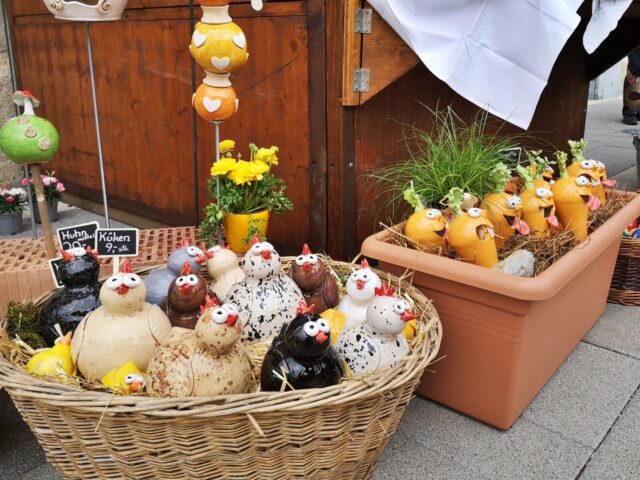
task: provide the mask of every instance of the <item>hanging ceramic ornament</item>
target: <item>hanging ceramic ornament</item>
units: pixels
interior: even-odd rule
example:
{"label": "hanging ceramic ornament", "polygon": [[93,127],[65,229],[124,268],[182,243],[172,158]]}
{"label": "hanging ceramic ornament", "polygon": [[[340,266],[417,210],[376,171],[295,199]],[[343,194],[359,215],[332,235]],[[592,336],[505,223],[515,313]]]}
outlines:
{"label": "hanging ceramic ornament", "polygon": [[228,74],[224,75],[220,75],[207,72],[207,76],[204,81],[198,88],[193,97],[193,105],[200,117],[208,121],[223,121],[228,119],[237,112],[239,105],[239,100],[228,78]]}
{"label": "hanging ceramic ornament", "polygon": [[253,382],[249,359],[238,341],[242,334],[242,328],[237,308],[230,304],[219,305],[209,296],[192,334],[183,337],[180,342],[162,346],[157,350],[149,363],[147,374],[149,392],[155,395],[166,397],[205,396],[244,393],[249,391]]}
{"label": "hanging ceramic ornament", "polygon": [[246,275],[245,279],[232,286],[223,302],[237,306],[240,312],[240,317],[244,329],[243,340],[250,341],[267,340],[278,334],[283,325],[287,324],[295,317],[298,304],[303,300],[303,296],[299,288],[290,277],[281,272],[281,258],[270,243],[261,241],[258,233],[251,242],[251,247],[244,257],[243,269]]}
{"label": "hanging ceramic ornament", "polygon": [[131,361],[144,370],[158,345],[168,338],[172,324],[159,307],[145,302],[147,288],[138,275],[132,272],[131,261],[127,260],[120,272],[106,280],[100,290],[101,306],[86,316],[79,325],[72,341],[72,354],[75,364],[86,379],[100,379],[113,369]]}
{"label": "hanging ceramic ornament", "polygon": [[404,229],[405,235],[422,247],[428,249],[437,249],[441,252],[447,252],[447,239],[449,226],[447,221],[440,210],[424,207],[414,187],[413,182],[411,182],[410,187],[404,191],[404,199],[414,208],[415,212],[409,218],[405,224]]}
{"label": "hanging ceramic ornament", "polygon": [[410,306],[405,300],[395,297],[393,289],[383,284],[381,288],[376,288],[375,296],[368,308],[365,322],[353,328],[344,330],[340,335],[336,343],[336,348],[341,358],[345,360],[354,375],[364,375],[374,373],[386,368],[391,368],[410,353],[410,348],[403,333],[409,321],[418,317],[410,311]]}
{"label": "hanging ceramic ornament", "polygon": [[304,244],[301,254],[293,261],[291,276],[302,292],[306,303],[309,307],[313,306],[316,313],[321,314],[328,309],[331,309],[338,305],[339,299],[339,291],[337,283],[334,277],[328,272],[323,260],[316,255],[312,253],[308,245]]}
{"label": "hanging ceramic ornament", "polygon": [[555,230],[560,228],[557,217],[555,215],[556,209],[552,192],[549,188],[543,187],[535,187],[530,170],[517,165],[516,170],[524,182],[525,188],[519,195],[523,203],[523,216],[530,228],[532,234],[537,238],[547,237]]}
{"label": "hanging ceramic ornament", "polygon": [[366,258],[362,258],[361,265],[359,270],[354,270],[347,280],[346,285],[346,294],[342,299],[337,308],[345,317],[345,321],[344,328],[351,328],[364,322],[366,315],[366,311],[368,306],[375,296],[375,289],[381,287],[382,283],[379,277],[370,267]]}
{"label": "hanging ceramic ornament", "polygon": [[55,292],[43,306],[40,315],[41,323],[39,331],[49,346],[53,346],[59,335],[55,325],[59,325],[62,333],[73,332],[84,317],[99,307],[99,294],[101,285],[98,279],[100,272],[100,264],[97,258],[97,254],[89,246],[86,250],[81,247],[67,251],[61,250],[63,260],[58,271],[64,288]]}
{"label": "hanging ceramic ornament", "polygon": [[219,299],[224,299],[232,286],[245,278],[245,273],[239,265],[239,258],[232,250],[224,246],[217,245],[209,249],[211,256],[207,262],[207,270],[213,281],[211,288],[211,292]]}

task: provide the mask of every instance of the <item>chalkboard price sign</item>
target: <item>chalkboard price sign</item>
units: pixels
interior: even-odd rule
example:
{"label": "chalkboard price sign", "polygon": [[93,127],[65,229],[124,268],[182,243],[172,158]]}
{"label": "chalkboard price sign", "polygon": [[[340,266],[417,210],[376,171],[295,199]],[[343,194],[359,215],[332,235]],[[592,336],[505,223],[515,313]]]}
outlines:
{"label": "chalkboard price sign", "polygon": [[96,232],[97,251],[100,256],[111,257],[121,256],[125,257],[138,256],[139,230],[135,228],[110,228],[108,229],[98,229]]}
{"label": "chalkboard price sign", "polygon": [[49,265],[54,282],[57,288],[62,288],[64,285],[60,279],[58,271],[63,262],[63,258],[52,259],[48,260]]}
{"label": "chalkboard price sign", "polygon": [[517,148],[505,149],[500,152],[505,156],[508,163],[510,167],[514,167],[520,163],[521,156],[522,152],[522,147],[515,147]]}
{"label": "chalkboard price sign", "polygon": [[61,248],[65,250],[69,250],[75,248],[91,246],[90,247],[95,250],[96,248],[96,232],[99,227],[98,221],[85,224],[77,225],[58,229],[57,232],[60,242]]}

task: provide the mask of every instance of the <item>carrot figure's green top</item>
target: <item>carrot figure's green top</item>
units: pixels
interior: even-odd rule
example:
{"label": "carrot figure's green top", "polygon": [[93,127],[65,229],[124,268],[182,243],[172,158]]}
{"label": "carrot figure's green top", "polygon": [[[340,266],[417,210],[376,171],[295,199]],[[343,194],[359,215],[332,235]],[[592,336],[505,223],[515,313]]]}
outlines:
{"label": "carrot figure's green top", "polygon": [[403,192],[403,197],[406,202],[413,207],[416,212],[424,209],[425,208],[419,196],[415,190],[414,184],[412,180],[410,186],[406,188]]}
{"label": "carrot figure's green top", "polygon": [[587,143],[585,139],[582,139],[578,141],[569,140],[568,142],[572,155],[572,163],[578,163],[585,160],[584,154],[585,148],[586,150]]}
{"label": "carrot figure's green top", "polygon": [[535,179],[544,179],[544,174],[548,167],[554,163],[545,156],[541,156],[543,150],[527,150],[526,154],[531,166],[535,168]]}
{"label": "carrot figure's green top", "polygon": [[[568,153],[561,151],[556,151],[554,154],[556,158],[559,172],[560,178],[565,178],[569,176],[567,169],[567,165]],[[573,154],[573,148],[572,151]],[[573,142],[576,143],[578,142]]]}
{"label": "carrot figure's green top", "polygon": [[455,218],[459,217],[462,213],[462,207],[464,200],[464,191],[459,188],[455,187],[450,189],[448,193],[445,197],[441,202],[442,204],[446,205],[452,209]]}
{"label": "carrot figure's green top", "polygon": [[516,170],[519,175],[524,183],[525,189],[529,190],[534,188],[533,177],[531,170],[525,168],[520,165],[516,166]]}
{"label": "carrot figure's green top", "polygon": [[500,193],[504,192],[505,187],[511,178],[511,173],[508,167],[503,163],[499,162],[491,172],[491,180],[493,185],[492,190],[493,193]]}

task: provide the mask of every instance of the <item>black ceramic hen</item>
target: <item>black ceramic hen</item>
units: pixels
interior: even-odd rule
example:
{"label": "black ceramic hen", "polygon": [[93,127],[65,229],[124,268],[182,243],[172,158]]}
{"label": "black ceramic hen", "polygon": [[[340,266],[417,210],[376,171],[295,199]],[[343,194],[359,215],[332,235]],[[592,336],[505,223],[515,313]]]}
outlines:
{"label": "black ceramic hen", "polygon": [[324,319],[313,313],[313,306],[307,307],[305,303],[301,301],[298,311],[298,315],[287,325],[283,326],[279,334],[273,341],[264,359],[261,370],[261,391],[280,391],[286,379],[284,390],[299,389],[320,388],[338,384],[343,375],[343,370],[341,362],[335,350],[331,345],[331,333],[329,324]]}
{"label": "black ceramic hen", "polygon": [[67,251],[61,250],[63,261],[59,270],[59,275],[64,287],[53,295],[44,305],[40,314],[40,324],[41,334],[49,346],[53,346],[59,335],[55,328],[56,323],[60,326],[63,335],[70,331],[74,331],[82,319],[90,312],[96,309],[99,305],[99,295],[101,284],[98,280],[100,271],[100,265],[95,251],[89,248],[77,248]]}

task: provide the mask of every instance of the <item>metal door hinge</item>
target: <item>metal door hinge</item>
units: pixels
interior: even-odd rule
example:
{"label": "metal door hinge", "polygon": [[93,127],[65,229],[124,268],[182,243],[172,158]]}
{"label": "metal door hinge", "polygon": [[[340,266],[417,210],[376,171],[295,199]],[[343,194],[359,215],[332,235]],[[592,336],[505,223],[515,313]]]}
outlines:
{"label": "metal door hinge", "polygon": [[353,88],[353,92],[369,92],[370,73],[370,69],[366,68],[357,68],[354,73]]}
{"label": "metal door hinge", "polygon": [[358,8],[356,11],[356,32],[363,34],[367,33],[371,33],[372,25],[372,9]]}

